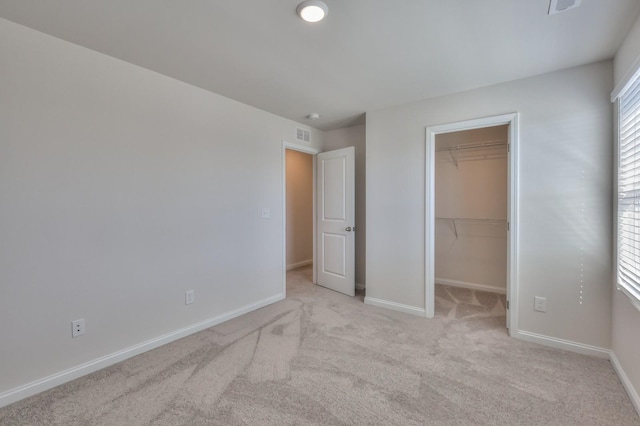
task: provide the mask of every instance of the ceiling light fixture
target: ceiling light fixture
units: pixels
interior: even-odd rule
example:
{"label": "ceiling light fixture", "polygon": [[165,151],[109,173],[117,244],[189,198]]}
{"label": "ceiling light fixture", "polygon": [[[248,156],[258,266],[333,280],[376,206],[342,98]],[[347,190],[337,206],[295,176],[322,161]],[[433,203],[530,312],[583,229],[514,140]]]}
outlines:
{"label": "ceiling light fixture", "polygon": [[317,0],[306,0],[298,5],[296,11],[299,16],[304,20],[312,23],[320,21],[327,15],[328,11],[328,6],[324,2]]}
{"label": "ceiling light fixture", "polygon": [[307,118],[311,120],[316,120],[320,118],[320,115],[317,113],[312,113],[308,115]]}

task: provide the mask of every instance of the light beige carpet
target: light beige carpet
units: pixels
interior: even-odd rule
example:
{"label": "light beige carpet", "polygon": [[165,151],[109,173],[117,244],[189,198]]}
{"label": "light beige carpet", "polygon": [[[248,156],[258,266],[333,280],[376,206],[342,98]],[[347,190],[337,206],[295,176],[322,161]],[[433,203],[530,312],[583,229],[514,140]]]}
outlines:
{"label": "light beige carpet", "polygon": [[362,304],[362,295],[352,298],[310,284],[310,267],[290,272],[288,299],[144,354],[0,410],[0,424],[5,425],[479,425],[640,425],[640,420],[608,361],[510,339],[505,332],[504,299],[496,295],[440,286],[437,291],[437,318],[429,320]]}

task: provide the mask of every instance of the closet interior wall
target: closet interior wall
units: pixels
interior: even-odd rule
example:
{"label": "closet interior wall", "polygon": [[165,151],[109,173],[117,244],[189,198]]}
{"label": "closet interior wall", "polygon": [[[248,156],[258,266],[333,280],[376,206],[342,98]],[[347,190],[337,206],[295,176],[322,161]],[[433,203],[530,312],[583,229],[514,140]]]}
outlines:
{"label": "closet interior wall", "polygon": [[313,264],[313,155],[293,150],[285,150],[286,172],[286,260],[287,270]]}
{"label": "closet interior wall", "polygon": [[504,125],[436,135],[435,188],[435,283],[469,288],[506,294],[507,276],[507,221],[508,161],[507,148],[508,126]]}

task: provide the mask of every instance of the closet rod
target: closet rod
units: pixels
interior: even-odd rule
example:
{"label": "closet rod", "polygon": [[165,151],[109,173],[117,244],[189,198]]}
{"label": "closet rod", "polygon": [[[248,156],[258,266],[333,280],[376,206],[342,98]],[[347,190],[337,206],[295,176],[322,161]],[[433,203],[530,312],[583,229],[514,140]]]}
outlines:
{"label": "closet rod", "polygon": [[436,151],[448,151],[468,149],[473,149],[490,147],[499,146],[506,146],[508,140],[505,139],[501,140],[486,141],[481,143],[472,143],[462,144],[437,148]]}
{"label": "closet rod", "polygon": [[506,220],[496,219],[471,218],[467,218],[445,217],[436,217],[436,219],[441,220],[454,220],[459,222],[482,223],[497,225],[504,224],[506,223]]}
{"label": "closet rod", "polygon": [[465,223],[478,223],[492,225],[503,225],[507,224],[507,220],[491,219],[464,218],[437,217],[435,218],[438,220],[444,220],[452,222],[455,238],[458,239],[458,235],[457,224],[458,222]]}

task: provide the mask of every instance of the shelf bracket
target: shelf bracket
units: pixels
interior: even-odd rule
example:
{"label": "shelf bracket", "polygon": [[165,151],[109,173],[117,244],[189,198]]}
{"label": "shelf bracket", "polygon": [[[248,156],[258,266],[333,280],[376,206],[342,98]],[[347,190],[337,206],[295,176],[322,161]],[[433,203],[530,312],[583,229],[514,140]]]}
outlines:
{"label": "shelf bracket", "polygon": [[458,239],[458,233],[457,228],[456,219],[452,219],[452,221],[454,233],[456,240]]}
{"label": "shelf bracket", "polygon": [[458,168],[458,162],[456,157],[453,152],[454,150],[452,149],[450,149],[448,150],[451,157],[451,159],[456,168]]}

